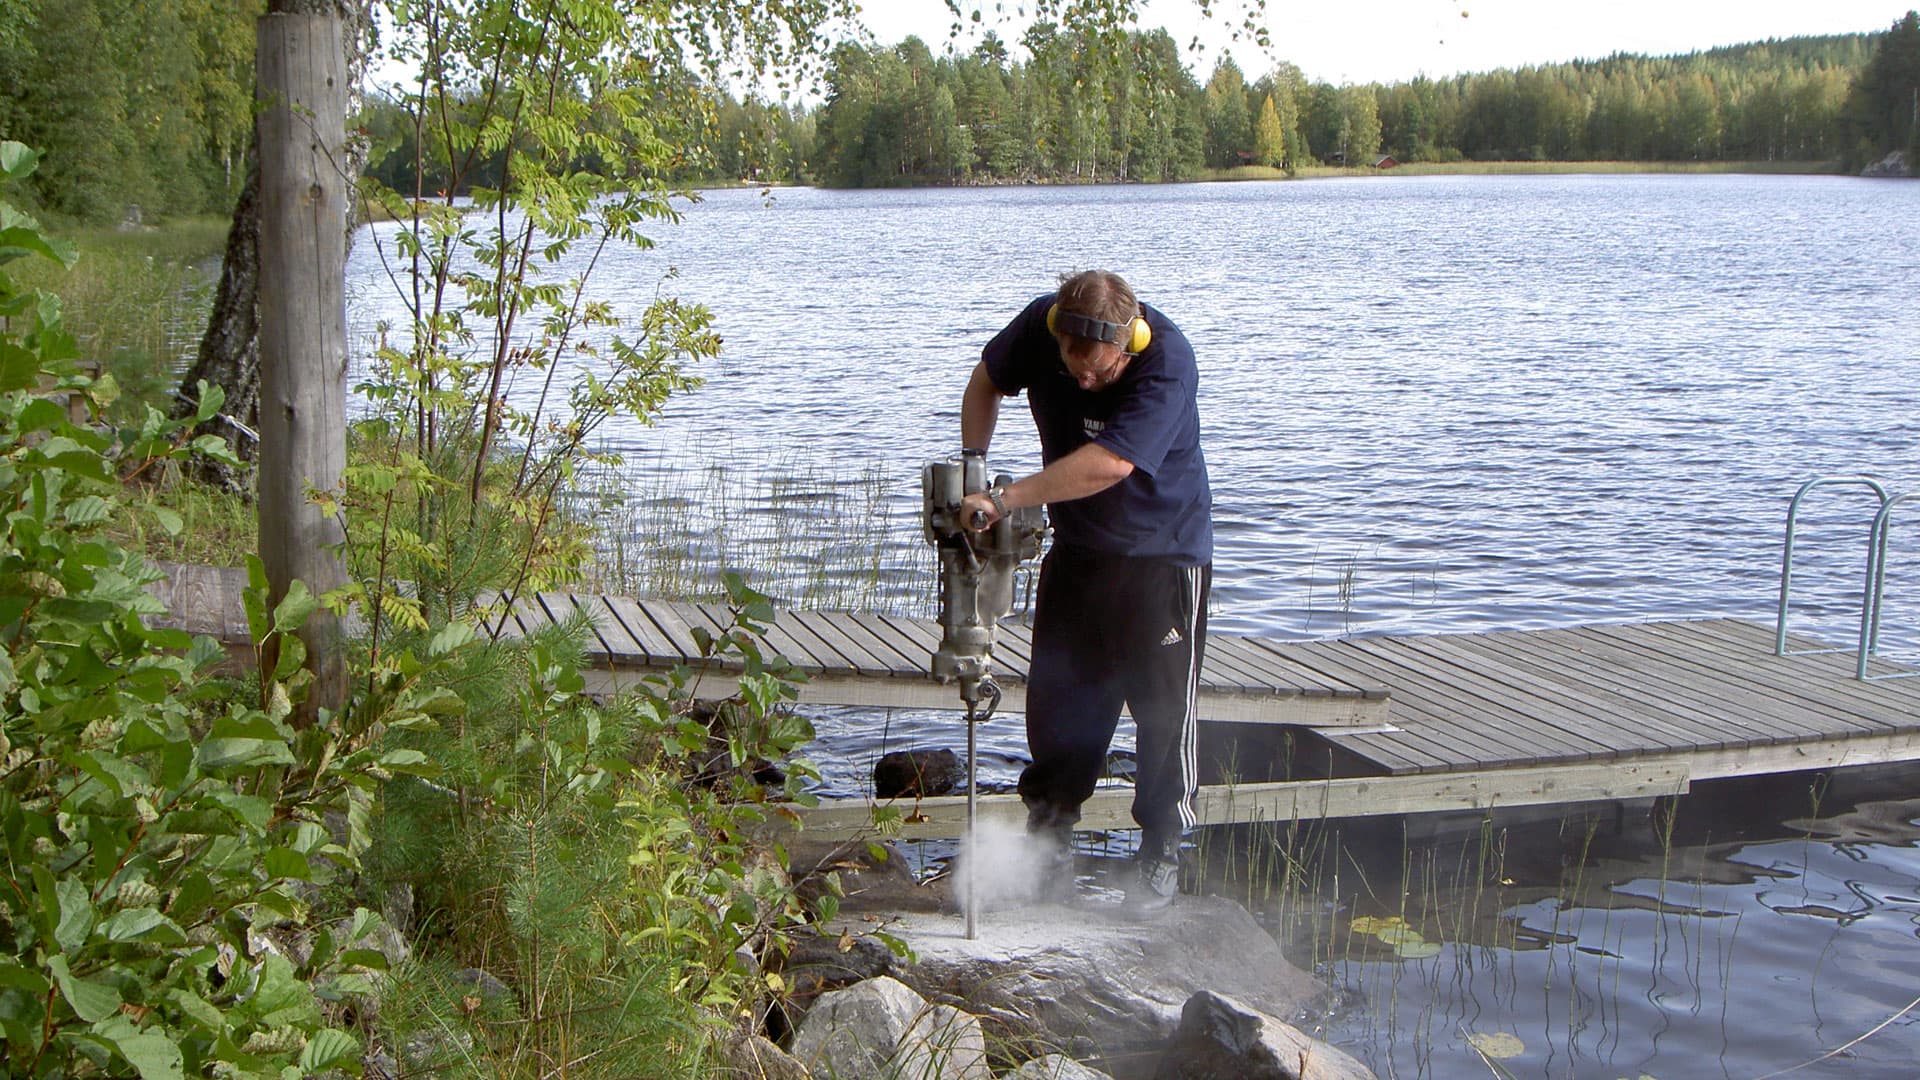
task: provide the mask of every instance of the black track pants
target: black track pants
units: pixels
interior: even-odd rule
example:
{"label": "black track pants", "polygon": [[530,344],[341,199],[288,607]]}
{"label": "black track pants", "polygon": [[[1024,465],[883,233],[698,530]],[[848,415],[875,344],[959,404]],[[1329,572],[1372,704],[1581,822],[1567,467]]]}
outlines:
{"label": "black track pants", "polygon": [[1033,761],[1018,783],[1033,828],[1069,826],[1106,771],[1107,753],[1123,704],[1133,716],[1138,734],[1134,819],[1149,834],[1176,835],[1194,824],[1193,796],[1197,780],[1195,697],[1204,647],[1211,565],[1184,566],[1165,560],[1110,556],[1057,547],[1044,560],[1039,581],[1027,701],[1027,733]]}

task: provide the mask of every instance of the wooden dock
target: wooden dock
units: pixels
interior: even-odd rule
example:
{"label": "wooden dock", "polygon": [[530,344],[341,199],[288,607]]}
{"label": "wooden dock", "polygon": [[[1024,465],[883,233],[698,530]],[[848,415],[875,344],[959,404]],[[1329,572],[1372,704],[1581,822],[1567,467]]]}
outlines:
{"label": "wooden dock", "polygon": [[[1698,780],[1920,759],[1920,677],[1920,671],[1874,659],[1867,680],[1854,679],[1854,655],[1798,636],[1776,657],[1772,626],[1726,618],[1487,633],[1360,637],[1305,643],[1210,634],[1200,697],[1205,764],[1243,779],[1202,787],[1197,805],[1204,824],[1494,808],[1680,794]],[[940,636],[932,622],[869,614],[782,611],[767,641],[808,675],[803,703],[958,710],[957,692],[927,677],[927,658]],[[502,632],[523,635],[584,614],[593,629],[591,691],[613,691],[632,679],[699,659],[694,628],[718,632],[731,622],[725,606],[544,593],[517,599]],[[234,572],[186,567],[161,591],[180,625],[232,639],[238,607]],[[939,796],[907,803],[906,837],[958,836],[964,829],[964,798]],[[1007,712],[1021,712],[1030,639],[1025,627],[1007,625],[996,652]],[[829,837],[871,828],[872,803],[851,800],[806,812],[808,829]],[[1084,828],[1129,828],[1130,787],[1100,790],[1084,809]],[[979,800],[984,820],[1023,820],[1017,798],[998,794]],[[1274,724],[1290,735],[1286,754],[1272,753]]]}
{"label": "wooden dock", "polygon": [[[955,686],[935,684],[927,672],[941,635],[932,621],[864,613],[782,610],[768,629],[766,642],[808,677],[799,688],[801,702],[809,704],[956,710],[961,707]],[[725,605],[541,592],[517,597],[506,607],[503,633],[522,637],[583,616],[591,624],[586,691],[605,695],[648,675],[702,662],[695,630],[717,635],[733,624]],[[1385,722],[1388,693],[1384,686],[1299,666],[1258,640],[1210,636],[1199,696],[1200,716],[1209,720],[1322,727],[1358,727]],[[171,580],[153,589],[172,613],[172,624],[231,643],[247,641],[241,597],[246,577],[238,570],[173,564],[167,567]],[[997,633],[995,675],[1003,689],[1002,712],[1023,712],[1031,638],[1028,628],[1010,620]],[[490,627],[502,614],[501,607],[485,596],[475,616]],[[716,664],[721,671],[740,669],[738,658]]]}

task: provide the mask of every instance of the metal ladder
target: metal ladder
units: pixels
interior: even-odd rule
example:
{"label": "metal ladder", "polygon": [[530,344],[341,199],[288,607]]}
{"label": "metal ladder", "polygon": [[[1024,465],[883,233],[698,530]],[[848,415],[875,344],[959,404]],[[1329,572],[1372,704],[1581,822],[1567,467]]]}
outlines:
{"label": "metal ladder", "polygon": [[[1855,679],[1866,681],[1868,660],[1877,650],[1881,609],[1883,598],[1888,530],[1892,512],[1901,503],[1920,497],[1920,492],[1893,493],[1877,478],[1866,475],[1822,476],[1808,481],[1800,487],[1791,501],[1786,523],[1774,650],[1776,655],[1786,656],[1786,623],[1789,606],[1796,524],[1802,500],[1814,489],[1827,486],[1863,486],[1872,490],[1879,500],[1879,506],[1868,532],[1865,571],[1862,589],[1860,628],[1856,649]],[[1838,652],[1844,649],[1802,650],[1802,653]],[[1897,673],[1873,678],[1895,678],[1919,673]]]}

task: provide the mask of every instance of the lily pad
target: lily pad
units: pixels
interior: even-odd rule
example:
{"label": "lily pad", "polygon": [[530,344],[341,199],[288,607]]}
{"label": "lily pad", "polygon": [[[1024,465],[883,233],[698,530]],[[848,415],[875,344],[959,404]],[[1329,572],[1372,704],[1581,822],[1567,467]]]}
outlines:
{"label": "lily pad", "polygon": [[1481,1054],[1492,1059],[1506,1059],[1515,1057],[1525,1052],[1525,1045],[1516,1035],[1503,1032],[1494,1033],[1473,1033],[1468,1036],[1469,1043]]}

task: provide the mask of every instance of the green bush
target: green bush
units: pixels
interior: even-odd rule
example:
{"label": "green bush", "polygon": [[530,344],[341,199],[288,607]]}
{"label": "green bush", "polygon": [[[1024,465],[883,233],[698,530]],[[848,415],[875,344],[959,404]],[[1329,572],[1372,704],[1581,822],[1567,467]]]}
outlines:
{"label": "green bush", "polygon": [[[309,929],[313,898],[351,869],[363,843],[366,800],[382,775],[424,766],[417,752],[384,750],[378,732],[427,723],[418,698],[397,694],[379,722],[296,730],[286,721],[306,682],[292,635],[317,601],[297,587],[270,613],[257,562],[247,612],[256,648],[283,639],[279,669],[261,674],[257,694],[237,701],[207,676],[224,652],[217,643],[145,623],[161,607],[143,588],[160,576],[145,560],[104,538],[103,528],[120,510],[122,472],[194,453],[227,453],[218,440],[187,442],[186,429],[149,407],[139,423],[114,432],[74,419],[76,407],[97,418],[114,385],[75,372],[75,341],[62,330],[58,298],[19,286],[0,268],[0,640],[0,843],[6,882],[0,890],[0,1026],[8,1075],[285,1076],[334,1068],[359,1071],[359,1044],[332,1021],[331,1003],[371,991],[382,956],[359,945],[378,920],[362,911],[332,927]],[[73,260],[31,218],[0,201],[0,266],[28,257]],[[32,171],[35,156],[19,143],[0,143],[0,184]],[[181,523],[160,510],[157,526],[176,531]]]}

